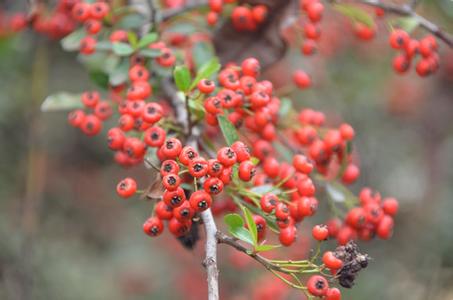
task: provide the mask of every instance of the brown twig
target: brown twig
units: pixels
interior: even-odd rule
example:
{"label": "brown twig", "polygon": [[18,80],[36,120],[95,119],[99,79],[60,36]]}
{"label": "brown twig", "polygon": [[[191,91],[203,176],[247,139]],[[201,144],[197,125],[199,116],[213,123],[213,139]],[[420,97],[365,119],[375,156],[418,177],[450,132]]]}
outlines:
{"label": "brown twig", "polygon": [[399,15],[401,16],[412,17],[416,19],[421,27],[430,32],[441,40],[445,42],[449,47],[453,48],[453,37],[448,33],[442,30],[439,26],[423,17],[417,14],[414,10],[416,2],[412,1],[411,4],[403,4],[385,3],[378,0],[358,0],[358,2],[367,5],[380,8],[387,12]]}

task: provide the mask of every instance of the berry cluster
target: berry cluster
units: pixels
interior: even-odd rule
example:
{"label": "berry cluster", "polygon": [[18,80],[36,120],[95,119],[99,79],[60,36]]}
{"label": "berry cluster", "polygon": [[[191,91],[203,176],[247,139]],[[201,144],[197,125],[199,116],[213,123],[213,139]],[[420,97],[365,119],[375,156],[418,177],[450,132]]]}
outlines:
{"label": "berry cluster", "polygon": [[[256,31],[259,26],[266,20],[268,12],[268,7],[264,5],[259,4],[254,6],[244,5],[238,5],[233,8],[231,14],[231,20],[234,27],[237,31]],[[206,16],[207,23],[212,26],[217,24],[220,15],[224,9],[224,4],[231,4],[237,2],[234,0],[209,0],[208,3],[210,11]]]}
{"label": "berry cluster", "polygon": [[419,76],[424,77],[435,73],[439,67],[438,45],[436,40],[433,35],[428,35],[420,40],[412,39],[406,31],[400,29],[396,29],[391,34],[389,40],[390,46],[394,49],[398,50],[402,53],[394,57],[393,62],[393,68],[398,73],[406,73],[410,68],[412,62],[419,53],[422,56],[416,64],[415,70]]}

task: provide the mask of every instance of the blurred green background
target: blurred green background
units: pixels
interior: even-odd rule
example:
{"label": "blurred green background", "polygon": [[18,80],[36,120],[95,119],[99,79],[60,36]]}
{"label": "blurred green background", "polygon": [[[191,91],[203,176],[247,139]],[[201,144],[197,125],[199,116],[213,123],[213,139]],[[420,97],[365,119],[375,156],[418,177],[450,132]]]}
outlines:
{"label": "blurred green background", "polygon": [[[88,138],[66,124],[66,113],[41,113],[40,105],[46,96],[59,91],[80,92],[94,87],[75,55],[61,51],[58,43],[27,33],[0,41],[0,299],[206,299],[205,273],[201,266],[202,244],[192,251],[185,250],[167,234],[157,239],[150,239],[142,233],[141,225],[149,214],[149,204],[138,199],[120,200],[114,192],[116,182],[127,175],[137,176],[141,185],[147,185],[149,178],[146,169],[124,170],[112,163],[112,154],[106,149],[105,137]],[[289,66],[299,66],[311,73],[314,79],[314,86],[311,90],[291,94],[298,107],[313,107],[326,112],[335,126],[343,120],[352,124],[357,132],[356,148],[362,171],[360,181],[351,188],[356,192],[364,185],[376,188],[385,196],[393,195],[400,200],[401,212],[397,217],[394,237],[389,241],[376,240],[359,246],[374,259],[367,270],[361,273],[355,288],[344,292],[344,299],[453,299],[453,84],[453,53],[441,44],[441,70],[425,80],[412,73],[398,77],[391,69],[392,52],[385,42],[384,24],[379,39],[362,45],[352,37],[327,32],[320,56],[306,59],[294,51],[270,72],[271,77],[286,78]],[[301,294],[290,290],[269,291],[266,298],[260,292],[272,278],[261,267],[220,245],[221,293],[225,299],[301,299]],[[424,13],[438,19],[441,24],[452,27],[453,2],[446,0],[424,6]],[[297,254],[307,253],[306,239],[309,235],[306,230],[297,249],[290,250]],[[324,211],[318,220],[325,219]]]}

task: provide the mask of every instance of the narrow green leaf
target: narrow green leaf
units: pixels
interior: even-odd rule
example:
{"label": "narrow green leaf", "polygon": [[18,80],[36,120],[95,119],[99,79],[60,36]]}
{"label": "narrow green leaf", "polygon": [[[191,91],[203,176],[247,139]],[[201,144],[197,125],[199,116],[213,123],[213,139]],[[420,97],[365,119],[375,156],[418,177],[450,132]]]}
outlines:
{"label": "narrow green leaf", "polygon": [[120,56],[127,56],[131,55],[134,51],[134,50],[129,44],[123,43],[117,42],[119,43],[113,43],[112,49],[114,53]]}
{"label": "narrow green leaf", "polygon": [[153,32],[147,34],[141,38],[137,46],[139,49],[147,47],[150,44],[154,42],[158,39],[158,37],[157,33]]}
{"label": "narrow green leaf", "polygon": [[206,78],[207,79],[211,77],[212,75],[220,70],[221,66],[219,62],[218,58],[214,57],[203,65],[202,65],[198,71],[196,76],[190,87],[190,90],[194,88],[195,88],[199,81]]}
{"label": "narrow green leaf", "polygon": [[190,71],[189,70],[186,66],[182,65],[180,66],[176,66],[173,73],[174,78],[176,85],[180,91],[186,92],[189,91],[191,79]]}
{"label": "narrow green leaf", "polygon": [[81,94],[75,94],[64,92],[60,92],[55,94],[49,95],[44,101],[41,106],[41,112],[62,111],[68,111],[84,107],[81,101]]}
{"label": "narrow green leaf", "polygon": [[204,118],[205,112],[204,106],[198,101],[194,100],[190,100],[189,103],[189,107],[192,113],[195,114],[196,118],[200,120]]}
{"label": "narrow green leaf", "polygon": [[223,115],[218,115],[219,126],[220,126],[222,132],[225,139],[226,143],[230,146],[239,139],[238,136],[236,129],[232,123]]}
{"label": "narrow green leaf", "polygon": [[235,213],[233,214],[228,214],[224,216],[224,221],[228,226],[233,228],[238,227],[243,227],[244,225],[244,223],[242,218],[239,214],[235,214]]}
{"label": "narrow green leaf", "polygon": [[392,25],[402,29],[405,31],[409,33],[413,32],[419,25],[419,21],[417,18],[413,17],[400,17],[402,18],[395,19],[393,23],[392,21]]}
{"label": "narrow green leaf", "polygon": [[245,228],[244,229],[244,224],[243,220],[241,216],[237,214],[229,214],[224,217],[224,221],[228,226],[228,230],[230,234],[239,239],[252,245],[254,245],[254,240],[249,231]]}
{"label": "narrow green leaf", "polygon": [[201,68],[205,63],[207,61],[211,59],[215,56],[215,52],[213,47],[210,43],[204,42],[197,42],[192,48],[192,53],[195,65],[197,70],[200,70]]}
{"label": "narrow green leaf", "polygon": [[255,186],[251,188],[250,187],[250,192],[251,191],[258,194],[263,195],[272,191],[273,192],[278,193],[279,189],[277,189],[271,184],[267,184],[265,185]]}
{"label": "narrow green leaf", "polygon": [[127,32],[128,40],[133,49],[137,48],[138,40],[138,38],[136,33],[132,31]]}
{"label": "narrow green leaf", "polygon": [[143,15],[136,13],[138,14],[131,14],[124,16],[126,17],[121,18],[119,22],[115,24],[115,28],[120,28],[126,30],[131,29],[135,29],[139,28],[143,25],[146,20],[147,19],[143,17]]}
{"label": "narrow green leaf", "polygon": [[256,246],[258,242],[258,236],[256,224],[253,219],[253,217],[251,213],[247,208],[243,206],[242,209],[244,214],[248,229],[252,237],[253,241],[253,245]]}
{"label": "narrow green leaf", "polygon": [[255,251],[258,252],[262,252],[274,250],[274,249],[279,248],[282,246],[280,245],[275,245],[261,244],[263,245],[258,245],[255,247]]}
{"label": "narrow green leaf", "polygon": [[162,54],[161,50],[157,49],[153,49],[145,48],[146,49],[141,49],[139,52],[141,55],[150,58],[156,58],[161,56]]}
{"label": "narrow green leaf", "polygon": [[80,29],[75,31],[68,35],[60,41],[62,48],[67,51],[76,51],[79,49],[81,40],[85,37],[86,34],[84,29]]}
{"label": "narrow green leaf", "polygon": [[358,22],[368,26],[369,27],[373,27],[374,23],[373,19],[368,12],[367,12],[361,8],[357,7],[356,5],[348,4],[334,4],[334,9],[346,16],[350,18],[353,22]]}
{"label": "narrow green leaf", "polygon": [[113,47],[112,43],[111,43],[107,41],[101,41],[97,43],[96,44],[96,50],[107,51],[111,51],[112,49],[112,45]]}

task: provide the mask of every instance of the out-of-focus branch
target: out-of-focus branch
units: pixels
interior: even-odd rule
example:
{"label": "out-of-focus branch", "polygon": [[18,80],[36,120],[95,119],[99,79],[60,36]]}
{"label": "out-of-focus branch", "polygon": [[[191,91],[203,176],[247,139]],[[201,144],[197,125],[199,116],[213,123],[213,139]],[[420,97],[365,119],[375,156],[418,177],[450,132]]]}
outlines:
{"label": "out-of-focus branch", "polygon": [[409,4],[403,4],[385,3],[379,0],[358,0],[358,2],[367,5],[380,8],[387,12],[399,15],[401,16],[412,17],[416,19],[421,27],[430,32],[444,42],[450,47],[453,48],[453,37],[448,33],[442,30],[439,26],[423,17],[417,14],[414,10],[417,3],[416,1],[413,1]]}
{"label": "out-of-focus branch", "polygon": [[179,15],[187,12],[192,10],[207,6],[208,2],[205,0],[189,0],[185,5],[180,7],[176,8],[169,9],[162,11],[162,20],[167,20]]}

